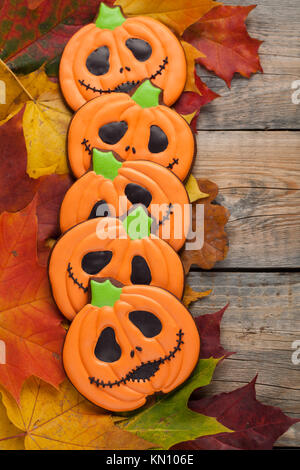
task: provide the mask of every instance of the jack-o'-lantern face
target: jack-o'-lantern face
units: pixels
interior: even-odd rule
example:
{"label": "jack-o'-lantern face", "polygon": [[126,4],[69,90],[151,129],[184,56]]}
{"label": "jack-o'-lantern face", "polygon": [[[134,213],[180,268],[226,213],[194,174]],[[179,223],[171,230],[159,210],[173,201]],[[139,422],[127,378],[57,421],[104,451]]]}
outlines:
{"label": "jack-o'-lantern face", "polygon": [[108,216],[119,217],[125,215],[133,205],[142,204],[148,211],[153,220],[151,228],[152,233],[162,238],[177,251],[181,248],[186,238],[190,223],[189,201],[187,193],[183,184],[174,174],[160,165],[147,161],[120,161],[118,156],[110,152],[104,152],[93,148],[93,170],[88,172],[76,181],[67,192],[61,206],[60,215],[60,224],[62,233],[74,226],[88,219]]}
{"label": "jack-o'-lantern face", "polygon": [[194,136],[188,123],[175,111],[159,103],[160,89],[152,85],[150,81],[144,81],[136,90],[132,96],[122,93],[96,98],[85,104],[74,116],[69,127],[68,138],[68,154],[70,165],[75,176],[79,177],[89,170],[91,164],[92,148],[114,151],[124,160],[148,160],[162,165],[173,172],[183,181],[186,177],[191,168],[194,156]]}
{"label": "jack-o'-lantern face", "polygon": [[100,95],[121,92],[127,93],[142,81],[147,78],[165,91],[165,102],[169,107],[179,97],[184,87],[186,79],[186,61],[183,49],[176,37],[167,27],[152,18],[144,17],[125,18],[122,13],[120,7],[110,8],[101,2],[99,14],[95,24],[89,24],[80,29],[69,41],[63,53],[60,65],[60,82],[63,93],[70,106],[76,110],[86,102]]}
{"label": "jack-o'-lantern face", "polygon": [[182,297],[184,282],[184,273],[180,257],[166,242],[150,233],[150,229],[152,221],[146,214],[142,207],[138,206],[122,221],[115,218],[92,219],[75,226],[64,234],[58,241],[52,251],[49,263],[49,276],[54,298],[59,309],[67,318],[72,319],[83,307],[87,303],[89,281],[91,277],[111,277],[126,285],[132,285],[141,284],[159,286],[173,293],[178,299]]}
{"label": "jack-o'-lantern face", "polygon": [[113,280],[100,280],[101,283],[91,280],[91,289],[92,297],[91,304],[87,304],[74,319],[67,334],[63,353],[64,367],[71,381],[81,394],[99,406],[114,411],[123,411],[136,409],[144,404],[148,396],[158,392],[168,393],[188,378],[195,366],[199,355],[200,341],[194,321],[188,311],[176,298],[166,291],[157,287],[141,286],[116,287]]}

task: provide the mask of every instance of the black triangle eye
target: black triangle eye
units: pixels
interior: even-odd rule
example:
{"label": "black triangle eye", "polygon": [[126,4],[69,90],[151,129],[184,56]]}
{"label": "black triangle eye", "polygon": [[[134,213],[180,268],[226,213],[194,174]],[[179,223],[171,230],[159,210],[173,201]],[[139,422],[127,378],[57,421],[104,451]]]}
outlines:
{"label": "black triangle eye", "polygon": [[110,216],[110,212],[109,207],[106,201],[104,200],[100,200],[95,203],[88,218],[89,219],[91,219],[101,217],[106,217]]}
{"label": "black triangle eye", "polygon": [[116,122],[111,122],[106,124],[99,128],[98,134],[102,141],[106,143],[106,144],[113,145],[120,141],[128,130],[128,124],[124,121],[114,121]]}
{"label": "black triangle eye", "polygon": [[150,338],[154,337],[160,333],[162,329],[162,325],[160,320],[153,314],[147,311],[133,311],[129,313],[129,319],[142,333],[145,337]]}
{"label": "black triangle eye", "polygon": [[115,338],[115,333],[112,327],[106,327],[101,333],[96,344],[94,352],[95,356],[100,360],[104,362],[111,363],[117,361],[121,356],[121,349]]}
{"label": "black triangle eye", "polygon": [[93,51],[88,57],[86,61],[86,66],[90,73],[94,75],[98,76],[106,74],[109,70],[110,66],[109,59],[109,50],[107,46],[101,46]]}
{"label": "black triangle eye", "polygon": [[132,261],[132,265],[131,280],[132,284],[144,284],[148,285],[152,282],[151,272],[148,265],[146,261],[142,256],[137,255],[133,257]]}
{"label": "black triangle eye", "polygon": [[137,60],[142,62],[146,61],[150,57],[152,53],[152,49],[151,45],[147,42],[141,39],[135,38],[128,38],[125,43],[127,47],[132,53]]}
{"label": "black triangle eye", "polygon": [[152,153],[158,153],[164,151],[168,146],[168,139],[166,135],[163,130],[159,127],[153,124],[150,128],[150,136],[148,146],[149,151]]}
{"label": "black triangle eye", "polygon": [[150,192],[146,189],[141,186],[134,183],[130,183],[126,186],[125,190],[125,194],[129,201],[133,204],[143,204],[147,208],[150,204],[152,200],[152,196]]}
{"label": "black triangle eye", "polygon": [[105,266],[109,264],[112,258],[112,252],[110,251],[95,251],[87,253],[82,259],[82,263],[81,261],[82,268],[86,273],[90,275],[94,275],[100,272]]}

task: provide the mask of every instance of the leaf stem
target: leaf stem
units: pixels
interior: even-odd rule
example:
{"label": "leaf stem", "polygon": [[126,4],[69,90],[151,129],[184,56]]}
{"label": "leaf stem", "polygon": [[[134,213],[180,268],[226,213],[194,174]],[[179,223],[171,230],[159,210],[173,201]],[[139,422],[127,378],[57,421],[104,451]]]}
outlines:
{"label": "leaf stem", "polygon": [[11,74],[17,82],[19,85],[27,95],[29,98],[31,100],[35,102],[35,100],[31,94],[29,92],[24,86],[22,83],[15,74],[0,57],[0,62]]}

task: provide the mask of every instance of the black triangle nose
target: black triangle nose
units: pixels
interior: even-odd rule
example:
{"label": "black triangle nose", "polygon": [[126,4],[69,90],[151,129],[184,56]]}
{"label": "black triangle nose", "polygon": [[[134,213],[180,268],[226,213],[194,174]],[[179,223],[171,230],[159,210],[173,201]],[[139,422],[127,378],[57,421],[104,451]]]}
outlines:
{"label": "black triangle nose", "polygon": [[114,330],[110,327],[106,327],[101,333],[96,344],[94,352],[95,356],[101,361],[109,363],[117,361],[121,356],[121,349],[118,343],[117,343]]}

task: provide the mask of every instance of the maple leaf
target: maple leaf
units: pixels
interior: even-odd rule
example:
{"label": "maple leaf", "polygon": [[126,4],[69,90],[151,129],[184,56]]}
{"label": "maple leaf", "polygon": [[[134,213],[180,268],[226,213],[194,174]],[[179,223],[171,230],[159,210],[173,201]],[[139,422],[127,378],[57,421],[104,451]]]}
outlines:
{"label": "maple leaf", "polygon": [[16,427],[10,421],[7,415],[6,409],[0,398],[0,450],[24,450],[24,442],[23,433]]}
{"label": "maple leaf", "polygon": [[28,376],[35,375],[56,386],[63,380],[64,376],[60,357],[65,331],[60,325],[61,319],[59,312],[52,301],[46,269],[38,265],[36,252],[37,234],[36,211],[36,202],[34,199],[25,209],[16,213],[2,213],[0,217],[0,339],[4,342],[6,350],[6,359],[5,364],[0,364],[0,383],[18,400],[23,382]]}
{"label": "maple leaf", "polygon": [[[62,0],[58,2],[35,0],[5,0],[0,6],[0,58],[6,61],[11,69],[19,73],[27,73],[38,68],[43,64],[47,63],[51,64],[51,71],[57,73],[59,57],[65,45],[73,34],[84,25],[92,21],[99,7],[99,0],[79,0],[75,2],[71,0]],[[106,1],[110,5],[112,1]]]}
{"label": "maple leaf", "polygon": [[[204,229],[204,242],[201,249],[193,250],[187,250],[185,244],[181,252],[181,258],[186,274],[188,273],[192,264],[194,264],[204,269],[210,269],[214,266],[216,262],[225,259],[228,251],[228,238],[224,228],[229,218],[229,210],[221,206],[213,203],[218,193],[218,188],[216,184],[204,179],[197,179],[201,192],[209,194],[209,197],[200,199],[192,204],[192,225],[193,231],[199,232],[201,237],[202,230]],[[204,226],[196,227],[196,208],[198,204],[204,204]]]}
{"label": "maple leaf", "polygon": [[[72,115],[64,103],[59,87],[58,83],[52,83],[52,90],[42,93],[37,100],[27,101],[23,116],[23,129],[27,151],[27,172],[31,178],[37,178],[43,175],[48,175],[53,173],[64,174],[68,172],[68,167],[66,153],[66,137],[67,131]],[[49,80],[44,72],[45,81]]]}
{"label": "maple leaf", "polygon": [[49,80],[45,79],[45,74],[43,69],[41,69],[25,76],[16,76],[0,58],[0,79],[6,84],[6,96],[5,103],[0,105],[0,125],[3,124],[10,119],[22,109],[24,104],[30,99],[34,100],[38,98],[40,94],[53,89],[53,83]]}
{"label": "maple leaf", "polygon": [[38,239],[42,241],[50,237],[57,237],[59,233],[58,216],[59,211],[62,200],[67,190],[71,185],[73,181],[69,174],[63,175],[51,175],[35,179],[30,178],[26,173],[27,157],[26,147],[22,125],[22,121],[24,108],[20,112],[0,127],[0,134],[2,162],[0,169],[0,213],[4,211],[12,212],[16,212],[24,208],[33,198],[36,193],[38,194],[37,205],[37,212],[39,223],[39,228]]}
{"label": "maple leaf", "polygon": [[220,359],[209,358],[211,359],[201,359],[198,363],[192,376],[177,390],[165,396],[156,399],[154,403],[135,414],[124,422],[118,424],[121,428],[132,432],[145,439],[155,443],[157,447],[167,449],[184,438],[189,439],[205,435],[215,434],[223,432],[231,432],[229,428],[225,427],[212,417],[208,419],[202,414],[192,412],[187,406],[188,400],[194,389],[210,384],[214,370]]}
{"label": "maple leaf", "polygon": [[66,154],[66,145],[65,141],[68,126],[72,116],[71,112],[66,106],[63,100],[58,83],[55,83],[49,80],[43,68],[25,77],[18,78],[13,72],[8,69],[7,65],[0,61],[0,70],[3,77],[5,73],[9,79],[9,92],[8,101],[2,113],[2,124],[9,119],[21,109],[25,103],[25,109],[23,115],[23,129],[28,157],[27,160],[27,172],[30,177],[37,178],[40,176],[53,173],[64,174],[68,172],[68,168]]}
{"label": "maple leaf", "polygon": [[190,304],[195,301],[205,297],[209,295],[212,291],[211,289],[203,292],[194,291],[187,283],[185,286],[184,294],[182,302],[185,306],[185,307],[189,307]]}
{"label": "maple leaf", "polygon": [[16,115],[0,127],[0,140],[2,143],[2,164],[0,168],[0,213],[4,211],[12,212],[16,212],[26,207],[37,193],[38,241],[38,249],[39,261],[46,264],[50,248],[45,246],[46,242],[48,238],[55,238],[60,234],[59,225],[59,212],[61,203],[66,192],[71,185],[73,181],[70,175],[50,175],[34,179],[30,178],[26,173],[27,157],[26,147],[23,132],[22,125],[23,109]]}
{"label": "maple leaf", "polygon": [[195,318],[195,322],[197,326],[201,340],[200,351],[200,358],[204,359],[212,357],[216,358],[227,357],[233,353],[225,350],[221,345],[220,340],[220,326],[224,313],[228,307],[228,303],[224,308],[214,313],[202,315]]}
{"label": "maple leaf", "polygon": [[56,238],[60,235],[59,216],[60,207],[65,194],[73,182],[73,181],[70,175],[58,175],[54,174],[46,176],[40,178],[37,194],[37,204],[38,232],[38,250],[39,262],[43,264],[47,263],[50,248],[45,245],[48,238]]}
{"label": "maple leaf", "polygon": [[21,110],[17,115],[0,127],[1,155],[0,178],[0,212],[6,211],[13,212],[17,211],[25,207],[32,199],[38,187],[38,180],[31,179],[26,173],[27,155],[25,142],[23,133],[22,124],[23,111]]}
{"label": "maple leaf", "polygon": [[197,119],[203,106],[209,103],[220,96],[216,93],[207,87],[207,86],[200,78],[194,71],[195,84],[199,91],[199,93],[191,92],[183,92],[180,97],[177,101],[174,106],[175,110],[184,117],[193,113],[193,116],[191,122],[191,126],[194,132],[196,132]]}
{"label": "maple leaf", "polygon": [[204,54],[203,54],[193,46],[185,41],[181,41],[181,43],[185,53],[187,65],[187,77],[185,86],[184,91],[190,91],[195,92],[201,95],[201,93],[195,82],[195,61],[201,57],[204,57]]}
{"label": "maple leaf", "polygon": [[30,378],[25,383],[22,389],[19,406],[9,394],[2,392],[3,402],[6,408],[9,419],[18,430],[18,434],[22,434],[26,450],[117,450],[121,449],[130,450],[148,449],[152,444],[128,432],[122,430],[114,424],[118,417],[113,417],[101,409],[93,405],[81,396],[68,380],[65,380],[57,390],[36,378]]}
{"label": "maple leaf", "polygon": [[278,408],[262,404],[256,398],[255,386],[256,377],[250,383],[229,393],[224,393],[211,397],[205,397],[198,400],[191,400],[188,405],[192,410],[215,418],[224,425],[235,431],[230,433],[201,437],[193,441],[185,442],[173,447],[173,450],[178,449],[190,450],[201,449],[228,450],[271,450],[276,440],[294,424],[300,420],[294,419],[287,416]]}
{"label": "maple leaf", "polygon": [[116,0],[115,4],[122,7],[126,15],[131,16],[135,16],[139,15],[150,16],[164,23],[180,35],[192,24],[213,8],[221,4],[212,0],[175,0],[162,0],[158,2],[157,0]]}
{"label": "maple leaf", "polygon": [[205,54],[206,57],[199,58],[198,62],[203,65],[209,70],[214,72],[226,82],[229,87],[234,74],[239,73],[243,76],[248,78],[255,73],[262,70],[258,54],[258,50],[262,42],[249,36],[246,28],[245,21],[249,13],[254,9],[256,5],[249,6],[219,6],[211,10],[198,21],[187,29],[183,35],[183,39],[191,44]]}

